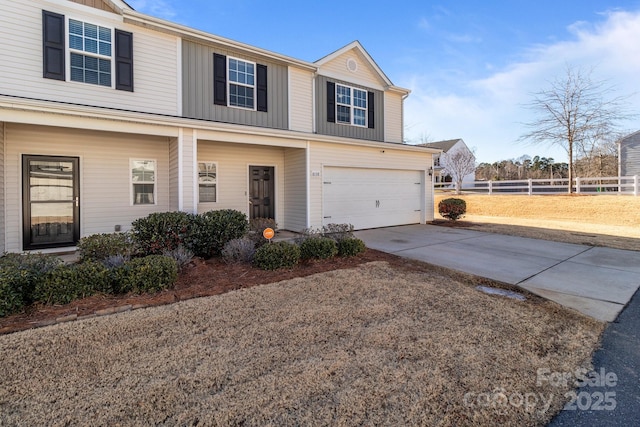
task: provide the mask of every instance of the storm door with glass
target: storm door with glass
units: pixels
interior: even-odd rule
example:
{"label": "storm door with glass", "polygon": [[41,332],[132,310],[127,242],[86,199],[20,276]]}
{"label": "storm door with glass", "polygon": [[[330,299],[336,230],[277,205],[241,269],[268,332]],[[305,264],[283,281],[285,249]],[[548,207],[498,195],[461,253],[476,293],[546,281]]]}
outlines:
{"label": "storm door with glass", "polygon": [[74,246],[78,241],[80,232],[79,215],[79,180],[78,176],[79,162],[77,157],[38,156],[34,155],[23,155],[22,159],[23,183],[23,248],[27,250],[56,247]]}

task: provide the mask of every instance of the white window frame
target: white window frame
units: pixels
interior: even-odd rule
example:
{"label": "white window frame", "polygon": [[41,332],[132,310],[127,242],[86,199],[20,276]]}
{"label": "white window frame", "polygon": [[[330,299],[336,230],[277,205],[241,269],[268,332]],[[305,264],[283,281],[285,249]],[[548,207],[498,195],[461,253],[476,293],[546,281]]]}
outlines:
{"label": "white window frame", "polygon": [[[338,83],[335,83],[335,116],[337,124],[368,128],[368,91],[360,88]],[[339,87],[348,88],[350,93],[349,100],[349,104],[340,102],[338,93]],[[338,111],[339,106],[347,107],[349,110],[349,116],[350,120],[349,122],[337,120],[339,116]],[[355,91],[364,92],[365,94],[365,99],[366,107],[364,108],[355,105]],[[355,123],[355,110],[364,111],[364,124],[359,124]]]}
{"label": "white window frame", "polygon": [[[132,158],[129,162],[130,199],[129,197],[131,207],[132,206],[148,206],[157,205],[157,185],[158,163],[156,159],[152,159]],[[149,181],[134,181],[133,173],[134,167],[134,162],[152,162],[154,166],[154,171],[153,180]],[[136,203],[135,198],[134,184],[142,184],[153,185],[153,203]]]}
{"label": "white window frame", "polygon": [[[115,29],[111,26],[98,24],[91,21],[75,17],[65,16],[65,37],[66,73],[66,81],[71,83],[86,84],[91,86],[115,89]],[[84,24],[92,24],[109,30],[111,35],[111,55],[109,56],[99,54],[71,48],[70,43],[70,20],[78,21]],[[78,81],[71,79],[71,54],[73,53],[78,54],[83,56],[87,56],[110,61],[110,67],[111,85],[109,86]]]}
{"label": "white window frame", "polygon": [[[227,56],[227,98],[227,106],[240,109],[252,111],[257,111],[257,63],[240,58],[235,57]],[[253,65],[253,85],[246,84],[238,82],[232,82],[230,78],[230,61],[232,60],[239,61],[244,63]],[[248,107],[240,106],[231,104],[231,85],[241,86],[253,89],[253,107]]]}
{"label": "white window frame", "polygon": [[[198,173],[198,203],[219,203],[219,196],[218,175],[219,173],[218,162],[212,161],[200,161],[200,159],[197,163]],[[207,201],[201,201],[200,198],[200,164],[207,164],[215,166],[215,176],[216,174],[215,183],[215,202]]]}

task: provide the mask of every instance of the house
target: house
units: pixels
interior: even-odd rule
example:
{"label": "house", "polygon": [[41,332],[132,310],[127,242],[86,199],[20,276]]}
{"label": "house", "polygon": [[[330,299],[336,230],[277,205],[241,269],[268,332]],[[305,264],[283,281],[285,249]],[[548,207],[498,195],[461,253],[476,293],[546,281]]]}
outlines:
{"label": "house", "polygon": [[618,141],[618,148],[619,176],[640,176],[640,130],[624,137]]}
{"label": "house", "polygon": [[18,0],[1,2],[0,131],[0,251],[72,249],[82,235],[128,230],[135,219],[160,211],[202,212],[229,208],[245,212],[248,217],[273,217],[281,228],[294,231],[335,223],[351,223],[358,229],[431,221],[433,214],[433,191],[427,168],[435,151],[403,144],[403,101],[410,92],[393,84],[357,40],[315,62],[299,60],[139,13],[121,0]]}
{"label": "house", "polygon": [[[435,183],[447,182],[451,182],[451,177],[444,166],[444,162],[441,162],[443,155],[451,154],[456,152],[459,150],[463,150],[474,159],[475,159],[474,153],[471,151],[462,139],[453,139],[423,144],[418,145],[420,146],[440,151],[438,153],[433,155],[434,168],[433,169],[433,179]],[[462,183],[466,183],[475,181],[475,172],[464,176]]]}

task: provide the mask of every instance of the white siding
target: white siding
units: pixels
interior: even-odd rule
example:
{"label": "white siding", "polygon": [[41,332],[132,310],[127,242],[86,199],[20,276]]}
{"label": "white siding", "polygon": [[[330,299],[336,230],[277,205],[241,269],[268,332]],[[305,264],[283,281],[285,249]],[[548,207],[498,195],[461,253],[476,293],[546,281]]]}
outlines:
{"label": "white siding", "polygon": [[284,201],[285,195],[285,159],[285,148],[205,141],[201,140],[198,143],[198,161],[205,162],[217,162],[217,203],[198,203],[198,212],[202,213],[210,210],[225,209],[234,209],[249,215],[248,194],[248,169],[249,165],[262,166],[275,166],[275,201],[276,221],[280,228],[288,228],[284,212],[285,205]]}
{"label": "white siding", "polygon": [[[178,115],[177,57],[178,49],[175,37],[123,23],[120,16],[70,2],[65,6],[43,1],[33,0],[29,1],[0,1],[0,58],[0,94],[10,95],[113,108],[173,115]],[[42,49],[42,9],[62,14],[68,17],[134,33],[134,92],[121,91],[96,85],[74,82],[65,82],[43,78]]]}
{"label": "white siding", "polygon": [[284,175],[285,179],[284,186],[284,213],[286,228],[293,231],[299,231],[307,228],[307,209],[306,188],[308,173],[306,170],[306,150],[300,149],[285,149],[285,166]]}
{"label": "white siding", "polygon": [[290,120],[289,122],[290,130],[305,132],[313,132],[313,77],[311,72],[289,67],[289,94],[290,100],[289,107]]}
{"label": "white siding", "polygon": [[5,252],[5,202],[4,179],[4,160],[5,136],[4,132],[5,126],[3,122],[0,122],[0,253]]}
{"label": "white siding", "polygon": [[[128,230],[133,220],[146,216],[151,212],[169,211],[169,138],[116,133],[98,132],[26,125],[6,124],[6,197],[7,251],[22,251],[22,237],[21,154],[76,156],[80,158],[80,204],[81,236],[97,233],[114,232],[114,225],[121,225],[123,230]],[[130,159],[153,159],[157,160],[156,185],[156,204],[132,206],[130,183]]]}
{"label": "white siding", "polygon": [[433,209],[428,209],[433,203],[433,190],[430,179],[426,174],[431,161],[431,154],[411,151],[396,150],[391,147],[382,148],[350,146],[328,143],[319,143],[313,142],[311,146],[310,157],[310,172],[321,171],[320,176],[311,176],[310,181],[310,199],[311,227],[321,227],[323,222],[323,208],[322,204],[323,180],[322,172],[324,166],[337,166],[363,168],[397,169],[422,171],[425,175],[423,192],[425,197],[424,202],[425,209],[423,215],[423,221],[433,221]]}
{"label": "white siding", "polygon": [[[325,75],[362,85],[378,89],[383,89],[384,83],[376,71],[358,49],[353,49],[338,56],[321,67],[319,74]],[[354,73],[347,68],[347,62],[350,58],[357,62],[357,69]]]}
{"label": "white siding", "polygon": [[171,211],[177,211],[179,207],[179,194],[180,196],[179,187],[179,167],[178,138],[171,138],[169,145],[169,206]]}
{"label": "white siding", "polygon": [[384,138],[385,142],[402,143],[402,138],[403,124],[402,111],[403,105],[402,96],[403,95],[389,92],[385,92],[384,97],[384,115],[385,121],[384,126],[385,134]]}

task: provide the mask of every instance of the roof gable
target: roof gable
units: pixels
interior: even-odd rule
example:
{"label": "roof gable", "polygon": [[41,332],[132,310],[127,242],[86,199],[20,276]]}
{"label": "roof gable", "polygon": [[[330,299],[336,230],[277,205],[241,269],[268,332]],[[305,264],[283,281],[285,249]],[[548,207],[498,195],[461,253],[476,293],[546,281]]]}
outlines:
{"label": "roof gable", "polygon": [[134,9],[124,1],[118,0],[70,0],[70,1],[90,7],[109,12],[120,14],[123,9],[133,10]]}
{"label": "roof gable", "polygon": [[463,140],[459,138],[457,139],[447,140],[434,142],[430,143],[420,144],[419,145],[424,147],[436,149],[441,150],[446,153],[447,152],[452,148],[459,142]]}
{"label": "roof gable", "polygon": [[359,41],[355,41],[314,62],[319,69],[319,73],[331,77],[365,85],[374,86],[382,90],[393,89],[409,94],[409,90],[396,87],[360,43]]}

